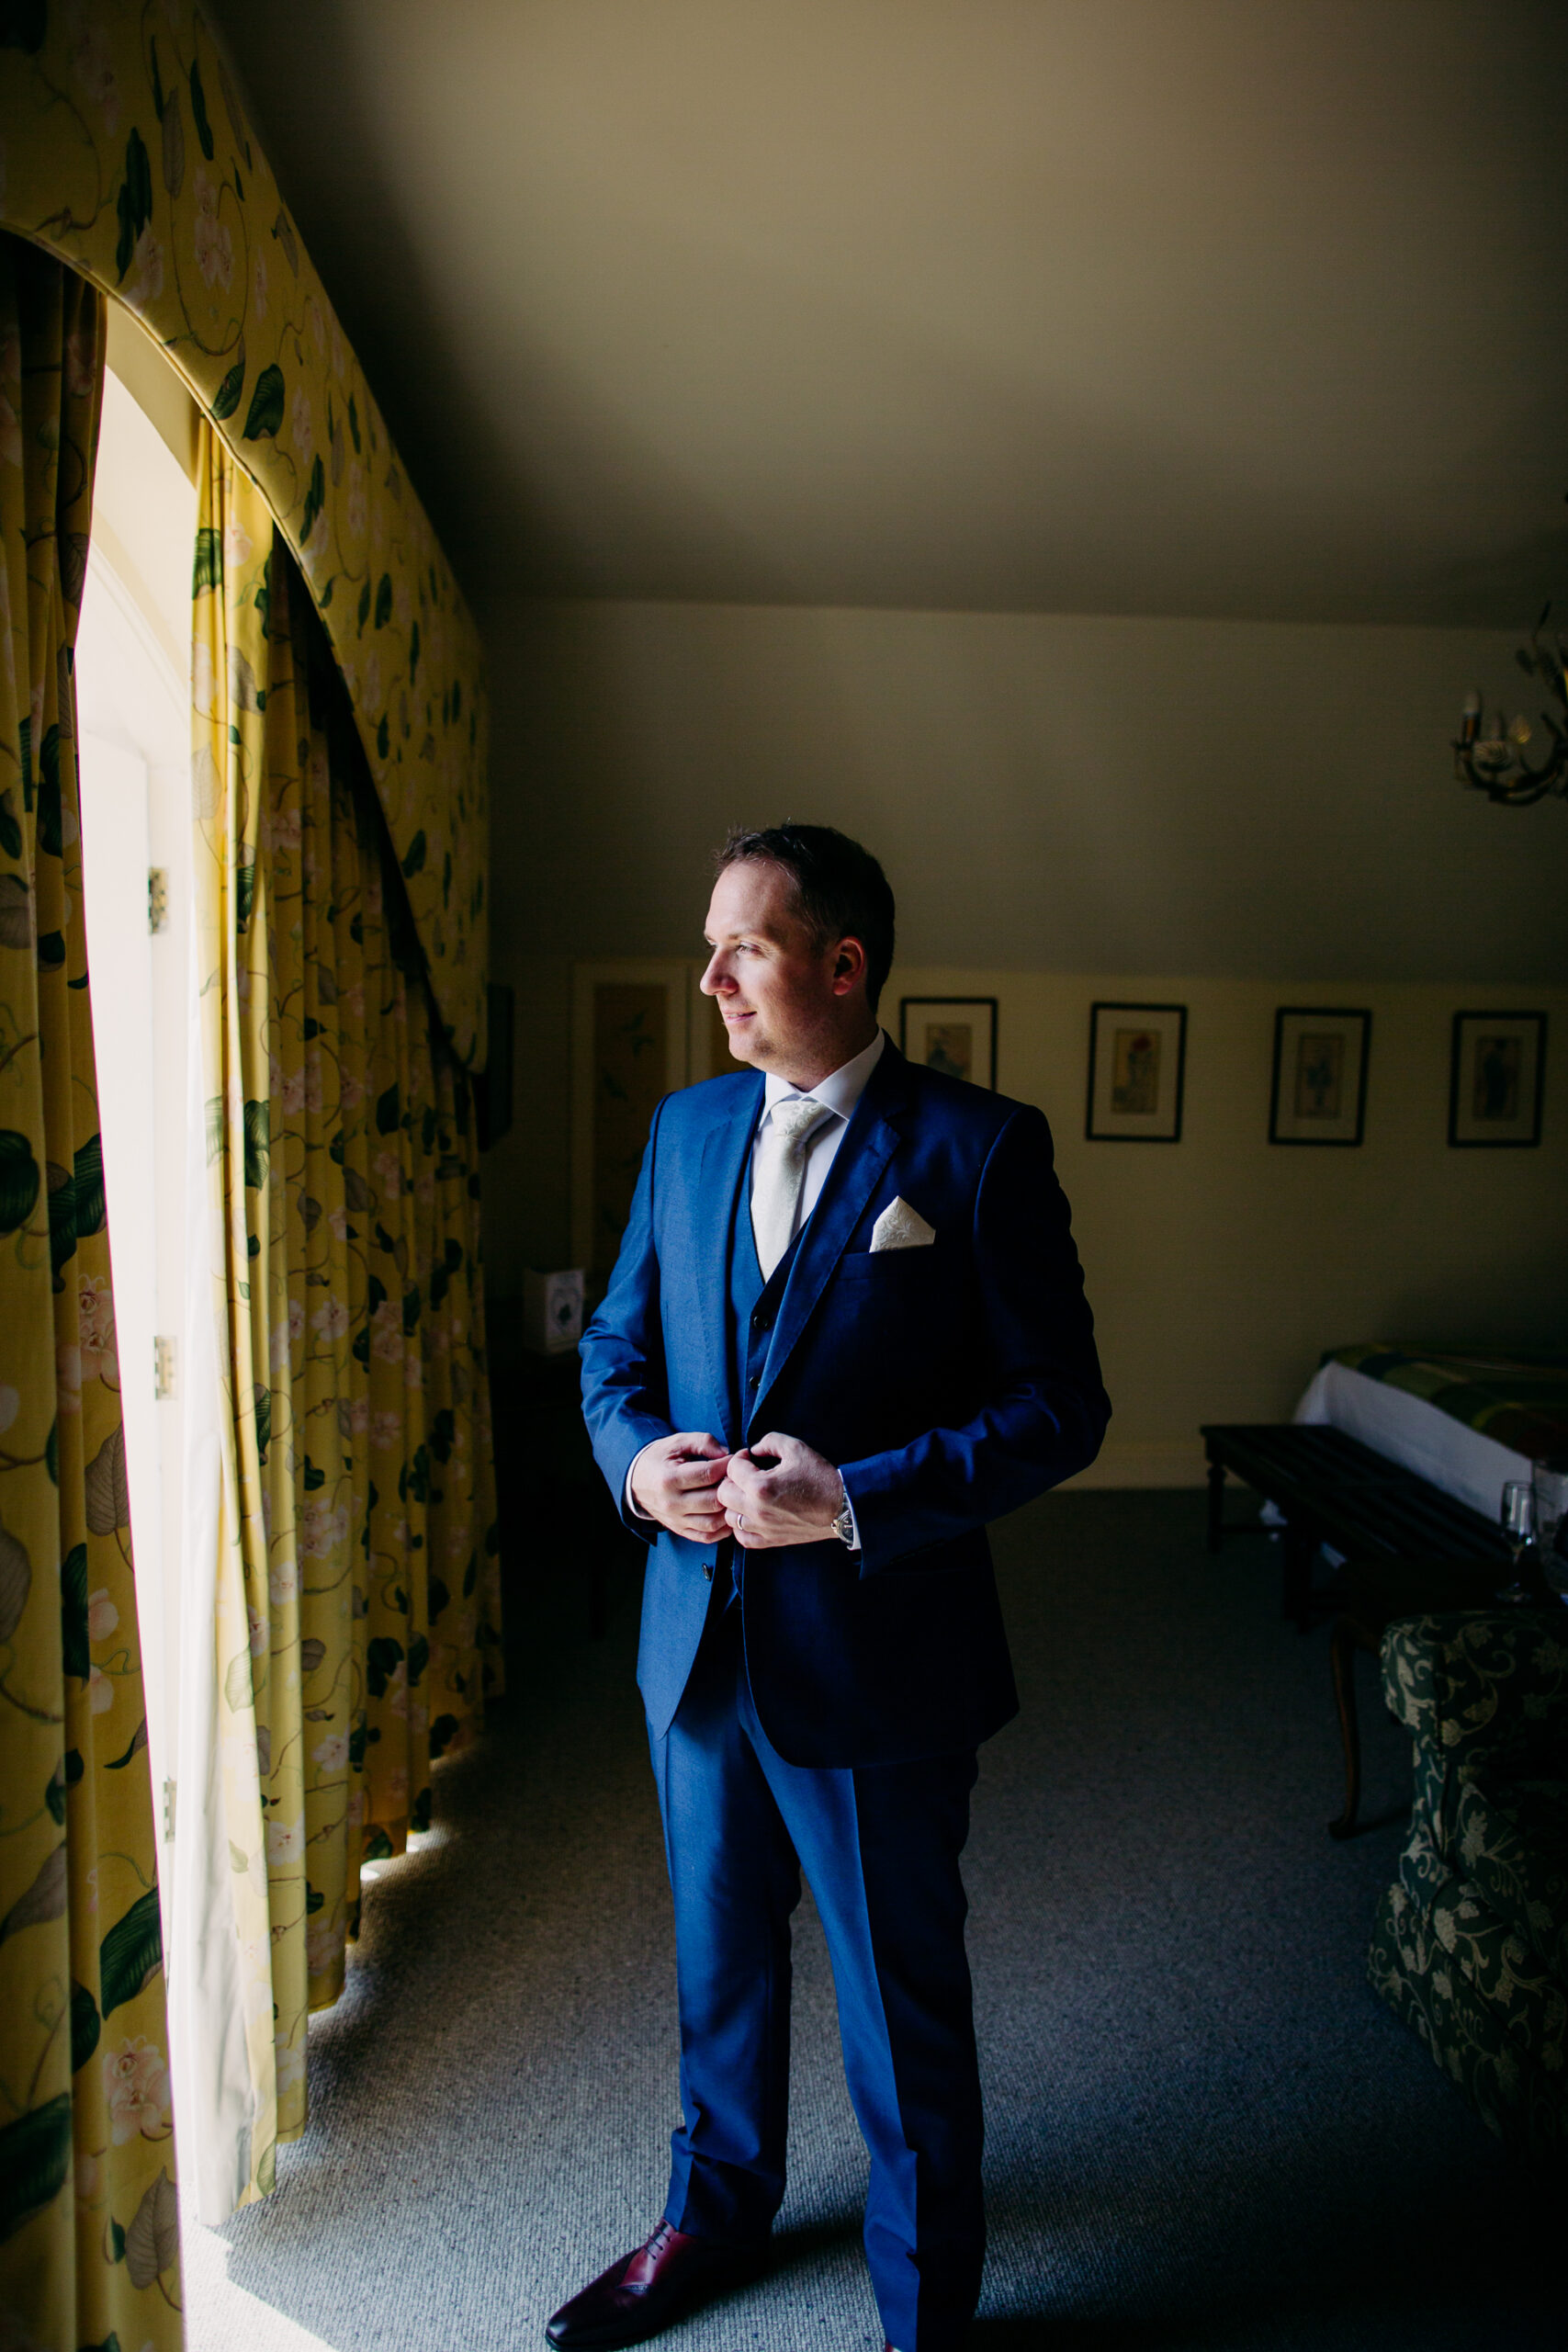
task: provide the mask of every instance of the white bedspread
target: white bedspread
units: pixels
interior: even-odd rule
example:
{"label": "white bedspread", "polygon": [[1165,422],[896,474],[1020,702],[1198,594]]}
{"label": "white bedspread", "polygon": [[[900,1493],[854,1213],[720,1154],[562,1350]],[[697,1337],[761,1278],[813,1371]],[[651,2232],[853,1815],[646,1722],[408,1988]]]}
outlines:
{"label": "white bedspread", "polygon": [[1346,1365],[1332,1361],[1322,1367],[1300,1400],[1293,1417],[1296,1422],[1337,1427],[1495,1521],[1504,1482],[1531,1477],[1530,1460],[1458,1420],[1431,1403],[1389,1383],[1374,1380]]}

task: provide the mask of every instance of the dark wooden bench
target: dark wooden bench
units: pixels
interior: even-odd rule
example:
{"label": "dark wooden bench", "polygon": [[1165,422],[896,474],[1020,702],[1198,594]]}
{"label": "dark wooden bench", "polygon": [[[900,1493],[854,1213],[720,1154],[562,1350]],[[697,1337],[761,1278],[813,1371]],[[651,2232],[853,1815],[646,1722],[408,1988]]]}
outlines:
{"label": "dark wooden bench", "polygon": [[1318,1547],[1326,1544],[1348,1560],[1487,1563],[1509,1573],[1510,1553],[1498,1524],[1337,1428],[1315,1425],[1203,1425],[1209,1480],[1209,1549],[1217,1553],[1224,1538],[1224,1496],[1226,1473],[1232,1473],[1274,1505],[1284,1522],[1279,1530],[1284,1558],[1282,1612],[1304,1633],[1314,1621],[1312,1566]]}
{"label": "dark wooden bench", "polygon": [[[1359,1746],[1353,1677],[1355,1650],[1378,1651],[1384,1628],[1397,1617],[1437,1610],[1488,1607],[1514,1575],[1511,1552],[1497,1524],[1344,1432],[1324,1425],[1203,1425],[1209,1479],[1208,1549],[1218,1553],[1224,1539],[1224,1493],[1228,1471],[1274,1505],[1283,1523],[1277,1530],[1283,1552],[1282,1613],[1305,1633],[1317,1611],[1336,1611],[1330,1647],[1333,1685],[1344,1751],[1347,1792],[1343,1810],[1328,1826],[1336,1838],[1348,1837],[1356,1827],[1359,1796]],[[1313,1588],[1313,1560],[1323,1544],[1343,1555],[1344,1566],[1321,1596]]]}

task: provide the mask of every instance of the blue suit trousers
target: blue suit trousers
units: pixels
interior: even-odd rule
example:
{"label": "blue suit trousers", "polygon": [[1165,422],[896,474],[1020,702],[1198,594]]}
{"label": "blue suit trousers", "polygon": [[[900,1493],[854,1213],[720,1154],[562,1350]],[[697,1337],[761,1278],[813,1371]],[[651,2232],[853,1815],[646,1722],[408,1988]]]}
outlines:
{"label": "blue suit trousers", "polygon": [[832,1962],[847,2081],[871,2162],[863,2237],[886,2337],[902,2352],[954,2352],[976,2304],[983,2260],[982,2115],[964,1930],[967,1906],[959,1870],[977,1767],[975,1751],[861,1768],[808,1768],[785,1763],[765,1736],[752,1703],[743,1659],[740,1607],[715,1607],[674,1720],[651,1747],[675,1910],[683,2120],[674,2134],[667,2218],[675,2228],[719,2239],[755,2239],[766,2234],[784,2196],[786,2151],[792,1917],[805,1874],[818,1905]]}

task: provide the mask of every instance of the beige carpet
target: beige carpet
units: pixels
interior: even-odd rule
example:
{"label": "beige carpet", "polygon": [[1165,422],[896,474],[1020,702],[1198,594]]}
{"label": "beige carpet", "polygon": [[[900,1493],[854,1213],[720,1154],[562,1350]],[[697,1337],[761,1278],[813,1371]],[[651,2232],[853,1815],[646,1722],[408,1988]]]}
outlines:
{"label": "beige carpet", "polygon": [[[1277,1555],[1257,1535],[1205,1556],[1201,1496],[1095,1493],[1045,1499],[999,1530],[998,1548],[1025,1713],[984,1752],[970,1852],[971,1939],[987,2094],[990,2256],[974,2352],[1555,2352],[1562,2338],[1545,2270],[1546,2206],[1362,1980],[1375,1895],[1393,1871],[1408,1792],[1408,1753],[1363,1680],[1371,1831],[1346,1847],[1325,1837],[1339,1772],[1323,1634],[1303,1640],[1279,1621]],[[547,2312],[658,2219],[677,2093],[671,1912],[633,1675],[635,1596],[626,1583],[604,1643],[587,1641],[579,1600],[547,1585],[518,1614],[527,1689],[486,1745],[439,1781],[438,1836],[376,1884],[348,1992],[310,2032],[310,2132],[282,2161],[277,2195],[216,2233],[189,2232],[186,2265],[192,2352],[491,2352],[540,2342]],[[807,1905],[798,1935],[791,2183],[773,2274],[672,2332],[678,2352],[874,2352],[882,2341],[858,2244],[864,2160],[842,2085],[827,1959]]]}

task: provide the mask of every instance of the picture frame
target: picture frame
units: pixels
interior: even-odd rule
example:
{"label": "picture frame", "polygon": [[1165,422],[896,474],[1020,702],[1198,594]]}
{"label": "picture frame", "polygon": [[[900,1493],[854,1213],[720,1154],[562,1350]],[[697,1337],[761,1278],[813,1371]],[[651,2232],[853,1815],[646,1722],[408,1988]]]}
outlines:
{"label": "picture frame", "polygon": [[613,959],[574,965],[572,1017],[571,1253],[573,1263],[588,1271],[590,1295],[601,1295],[618,1251],[654,1107],[660,1096],[688,1084],[691,969],[686,959]]}
{"label": "picture frame", "polygon": [[1541,1142],[1547,1018],[1542,1011],[1461,1010],[1453,1015],[1448,1139],[1450,1148],[1536,1148]]}
{"label": "picture frame", "polygon": [[1180,1140],[1183,1115],[1187,1006],[1096,1000],[1091,1005],[1085,1139],[1173,1143]]}
{"label": "picture frame", "polygon": [[997,1085],[998,1001],[993,997],[909,997],[899,1001],[899,1047],[915,1063],[995,1091]]}
{"label": "picture frame", "polygon": [[1371,1012],[1364,1008],[1281,1006],[1276,1009],[1269,1132],[1270,1146],[1359,1148],[1363,1142],[1370,1059]]}

